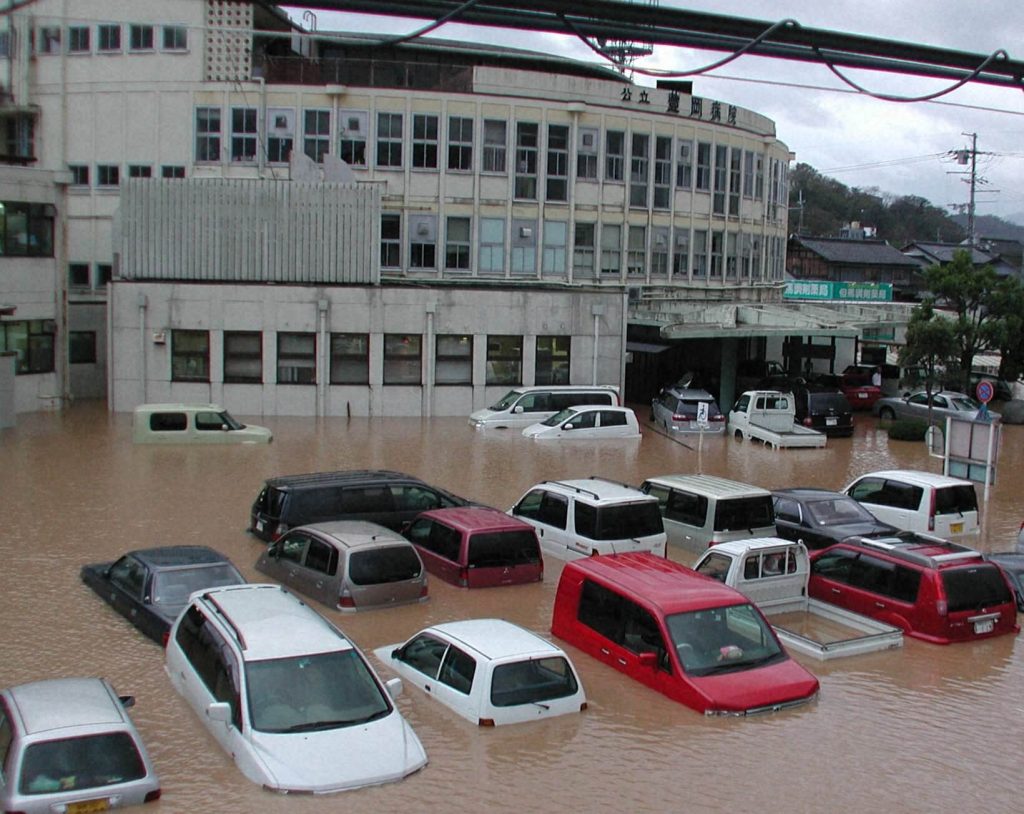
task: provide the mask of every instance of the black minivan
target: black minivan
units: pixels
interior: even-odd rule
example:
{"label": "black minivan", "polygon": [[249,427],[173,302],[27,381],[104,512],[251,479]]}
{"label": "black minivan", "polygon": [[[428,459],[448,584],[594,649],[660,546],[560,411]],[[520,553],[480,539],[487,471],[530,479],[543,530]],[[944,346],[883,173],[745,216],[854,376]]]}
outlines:
{"label": "black minivan", "polygon": [[431,509],[471,505],[469,501],[407,474],[384,470],[348,470],[274,477],[265,482],[251,509],[249,532],[266,541],[273,541],[295,526],[339,520],[366,520],[396,530],[422,512]]}
{"label": "black minivan", "polygon": [[804,425],[824,433],[828,436],[851,436],[853,432],[853,414],[852,409],[845,395],[838,389],[830,386],[812,383],[808,383],[792,388],[795,400],[796,418]]}

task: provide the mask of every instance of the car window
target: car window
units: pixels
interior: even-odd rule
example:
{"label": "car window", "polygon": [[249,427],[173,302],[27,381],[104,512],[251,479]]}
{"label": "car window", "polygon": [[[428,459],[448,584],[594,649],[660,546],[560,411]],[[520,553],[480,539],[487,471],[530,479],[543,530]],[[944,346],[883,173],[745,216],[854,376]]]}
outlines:
{"label": "car window", "polygon": [[520,565],[530,563],[534,564],[540,562],[540,552],[535,531],[523,530],[478,533],[470,536],[468,550],[468,567],[499,567]]}
{"label": "car window", "polygon": [[394,509],[398,511],[424,511],[443,507],[443,503],[439,494],[428,487],[414,484],[402,486],[391,486],[394,503]]}
{"label": "car window", "polygon": [[471,689],[477,666],[475,660],[470,656],[452,645],[448,649],[442,663],[438,677],[438,680],[463,694],[469,694]]}
{"label": "car window", "polygon": [[6,771],[8,755],[13,738],[9,717],[6,707],[0,704],[0,770],[5,775]]}
{"label": "car window", "polygon": [[516,403],[516,408],[521,408],[523,412],[546,412],[553,409],[550,405],[550,398],[548,393],[530,393],[525,395]]}
{"label": "car window", "polygon": [[708,502],[707,497],[684,491],[671,490],[664,510],[664,518],[698,527],[704,527],[707,518]]}
{"label": "car window", "polygon": [[920,405],[927,406],[928,401],[926,393],[920,393],[912,395],[908,400],[908,403],[916,405]]}
{"label": "car window", "polygon": [[227,644],[220,635],[209,623],[204,614],[193,604],[185,612],[178,625],[176,640],[186,658],[215,700],[227,702],[231,706],[232,720],[236,727],[241,727],[238,666]]}
{"label": "car window", "polygon": [[419,577],[422,572],[422,564],[413,547],[409,544],[404,544],[361,550],[350,554],[348,562],[348,577],[354,585],[372,585],[406,581]]}
{"label": "car window", "polygon": [[[595,540],[615,540],[640,538],[664,533],[664,526],[661,514],[655,501],[641,501],[592,507],[577,501],[577,533]],[[587,528],[586,532],[580,529],[581,508]],[[591,513],[596,514],[591,525]]]}
{"label": "car window", "polygon": [[775,521],[774,510],[772,500],[769,495],[755,497],[720,499],[716,505],[714,530],[719,531],[727,531],[768,527],[773,526]]}
{"label": "car window", "polygon": [[219,431],[228,426],[222,417],[220,413],[209,411],[200,411],[195,414],[195,423],[197,431]]}
{"label": "car window", "polygon": [[576,415],[577,411],[570,408],[566,408],[557,412],[542,422],[541,422],[543,426],[555,427]]}
{"label": "car window", "polygon": [[621,638],[624,598],[611,590],[590,580],[584,580],[578,610],[578,618],[580,622],[613,642],[619,642]]}
{"label": "car window", "polygon": [[697,676],[748,669],[784,659],[785,654],[761,614],[748,604],[669,615],[666,620],[673,645],[686,672]]}
{"label": "car window", "polygon": [[299,532],[294,532],[282,538],[272,545],[272,555],[283,561],[297,564],[301,564],[304,551],[310,538],[305,533]]}
{"label": "car window", "polygon": [[151,590],[153,603],[172,607],[184,605],[194,591],[227,585],[240,584],[245,580],[230,563],[221,563],[198,566],[191,568],[176,568],[154,572]]}
{"label": "car window", "polygon": [[311,570],[331,576],[336,575],[338,554],[335,547],[315,538],[311,538],[309,544],[303,564]]}
{"label": "car window", "polygon": [[970,611],[1006,603],[1013,601],[1005,581],[997,566],[989,564],[948,569],[940,572],[945,591],[949,612]]}
{"label": "car window", "polygon": [[936,488],[935,493],[935,515],[958,514],[977,511],[977,496],[974,486],[970,484]]}
{"label": "car window", "polygon": [[427,634],[421,634],[408,642],[396,655],[397,659],[431,678],[436,678],[443,658],[448,646],[445,642]]}
{"label": "car window", "polygon": [[625,426],[628,424],[626,413],[619,411],[606,410],[600,412],[600,424],[602,427],[613,426]]}
{"label": "car window", "polygon": [[540,509],[536,517],[539,522],[558,528],[563,529],[567,528],[568,506],[568,500],[563,496],[544,491]]}
{"label": "car window", "polygon": [[384,486],[367,486],[359,487],[351,486],[340,490],[337,500],[337,510],[318,513],[317,517],[326,519],[332,514],[363,514],[383,512],[390,512],[395,510],[395,498],[391,489]]}
{"label": "car window", "polygon": [[564,429],[570,430],[581,429],[590,429],[596,427],[598,412],[593,410],[585,410],[576,414]]}
{"label": "car window", "polygon": [[147,573],[146,567],[133,557],[125,556],[120,559],[110,568],[109,577],[111,583],[133,597],[141,599],[145,588]]}
{"label": "car window", "polygon": [[657,657],[657,663],[662,670],[671,672],[671,668],[664,639],[655,619],[648,611],[631,601],[623,600],[623,607],[624,616],[623,625],[622,645],[627,649],[638,654],[645,653],[654,653]]}
{"label": "car window", "polygon": [[17,789],[20,794],[31,795],[95,788],[138,780],[146,776],[146,768],[133,738],[126,732],[113,732],[81,737],[50,740],[30,744],[25,750]]}
{"label": "car window", "polygon": [[749,395],[744,394],[737,400],[735,404],[733,409],[734,411],[745,412],[748,408],[750,399]]}
{"label": "car window", "polygon": [[799,505],[796,501],[786,498],[776,496],[773,500],[776,519],[800,524],[801,516]]}
{"label": "car window", "polygon": [[187,415],[183,412],[171,412],[169,413],[154,413],[150,415],[150,429],[155,432],[184,431],[187,429]]}
{"label": "car window", "polygon": [[866,502],[875,503],[912,511],[916,511],[919,507],[924,493],[923,488],[891,480],[886,480],[881,491],[876,493],[871,498],[865,498]]}
{"label": "car window", "polygon": [[858,556],[857,552],[844,548],[833,548],[813,561],[811,568],[811,573],[828,579],[847,584],[850,582],[853,565]]}
{"label": "car window", "polygon": [[699,573],[725,583],[732,560],[730,557],[721,554],[711,553],[704,559],[696,569]]}
{"label": "car window", "polygon": [[851,497],[858,501],[862,500],[868,502],[875,503],[880,502],[874,497],[878,494],[881,493],[885,485],[885,481],[880,478],[864,478],[853,485],[848,492]]}
{"label": "car window", "polygon": [[546,701],[573,695],[579,688],[574,673],[565,658],[558,656],[497,665],[493,671],[491,689],[491,703],[496,707],[506,707],[524,704],[541,704]]}
{"label": "car window", "polygon": [[861,522],[876,522],[874,516],[853,499],[846,497],[837,497],[821,500],[810,501],[804,505],[814,523],[823,526],[842,525]]}

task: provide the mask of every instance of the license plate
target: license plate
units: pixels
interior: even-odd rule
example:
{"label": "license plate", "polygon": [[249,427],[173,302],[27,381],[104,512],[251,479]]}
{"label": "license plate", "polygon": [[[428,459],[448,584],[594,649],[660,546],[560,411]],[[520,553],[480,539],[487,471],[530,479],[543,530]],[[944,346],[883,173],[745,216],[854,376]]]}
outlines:
{"label": "license plate", "polygon": [[69,803],[66,807],[67,814],[92,814],[95,812],[100,812],[109,810],[110,806],[109,798],[103,798],[99,799]]}
{"label": "license plate", "polygon": [[257,520],[255,525],[256,531],[260,532],[264,529],[264,525],[262,520]]}
{"label": "license plate", "polygon": [[838,419],[834,417],[827,417],[825,421],[826,426],[836,426],[838,423]]}
{"label": "license plate", "polygon": [[989,633],[994,630],[994,620],[990,619],[974,622],[974,631],[976,635],[981,635]]}
{"label": "license plate", "polygon": [[950,533],[962,533],[964,524],[962,522],[958,523],[952,523],[950,526]]}
{"label": "license plate", "polygon": [[868,398],[868,394],[863,392],[857,394],[857,398],[864,399]]}

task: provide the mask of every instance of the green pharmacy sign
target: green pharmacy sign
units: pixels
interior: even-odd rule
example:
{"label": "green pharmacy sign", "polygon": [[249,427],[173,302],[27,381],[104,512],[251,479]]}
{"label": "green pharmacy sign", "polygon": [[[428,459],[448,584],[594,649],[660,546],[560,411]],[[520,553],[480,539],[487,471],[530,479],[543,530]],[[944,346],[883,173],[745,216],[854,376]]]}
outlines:
{"label": "green pharmacy sign", "polygon": [[784,299],[795,300],[882,302],[892,301],[892,285],[888,283],[864,283],[798,280],[787,281],[784,293]]}

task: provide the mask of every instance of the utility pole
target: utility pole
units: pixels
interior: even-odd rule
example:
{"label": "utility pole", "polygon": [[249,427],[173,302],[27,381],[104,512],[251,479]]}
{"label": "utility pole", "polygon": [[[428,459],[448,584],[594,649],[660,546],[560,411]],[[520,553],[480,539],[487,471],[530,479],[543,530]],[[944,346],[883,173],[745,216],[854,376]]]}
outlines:
{"label": "utility pole", "polygon": [[969,186],[970,190],[968,212],[968,244],[972,249],[976,244],[975,211],[976,175],[977,151],[977,133],[964,133],[961,135],[970,135],[972,139],[972,146],[970,152],[970,177]]}

